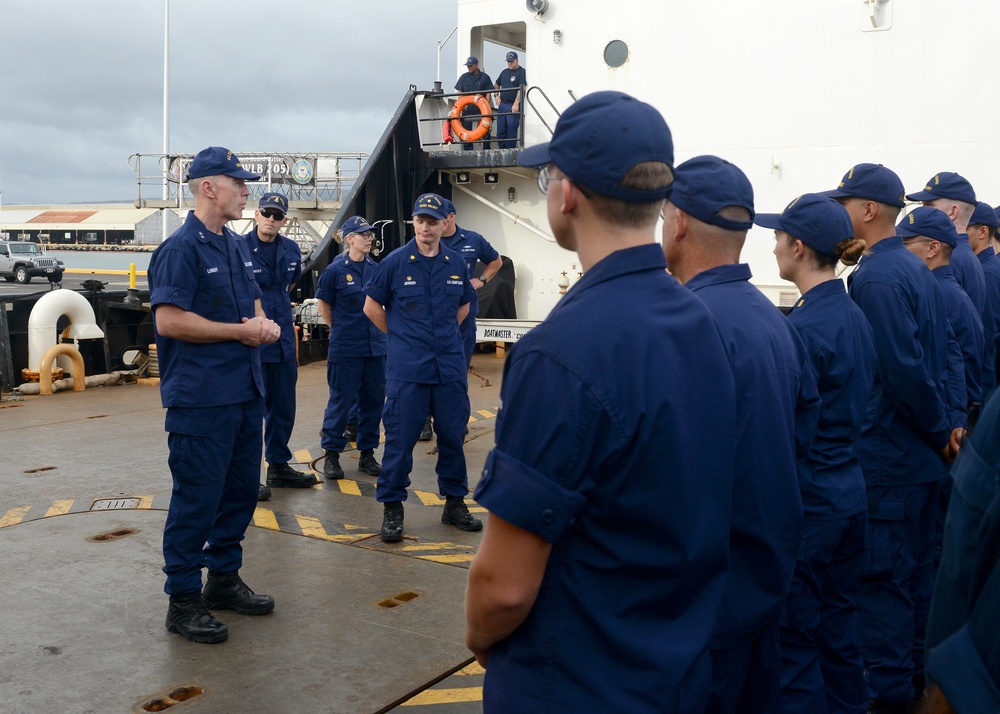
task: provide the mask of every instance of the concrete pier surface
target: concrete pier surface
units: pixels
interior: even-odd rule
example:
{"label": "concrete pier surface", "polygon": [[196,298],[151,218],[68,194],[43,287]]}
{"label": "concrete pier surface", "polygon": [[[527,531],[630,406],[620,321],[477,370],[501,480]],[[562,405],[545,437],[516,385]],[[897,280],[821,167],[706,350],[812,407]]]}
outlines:
{"label": "concrete pier surface", "polygon": [[[215,645],[193,644],[165,630],[161,540],[171,487],[158,386],[132,384],[0,401],[0,712],[212,712],[422,712],[452,714],[480,711],[482,673],[463,644],[465,572],[482,536],[440,524],[443,501],[437,494],[434,441],[417,443],[402,543],[384,544],[378,537],[383,509],[374,498],[376,478],[356,471],[358,452],[350,448],[340,457],[347,478],[306,489],[273,489],[272,500],[260,503],[246,537],[242,576],[254,590],[276,597],[273,614],[254,618],[222,610],[215,614],[230,627],[229,641]],[[503,360],[490,353],[476,353],[469,379],[472,418],[466,442],[470,489],[474,489],[493,438]],[[290,445],[298,469],[323,471],[319,432],[328,394],[323,361],[299,367],[297,420]]]}

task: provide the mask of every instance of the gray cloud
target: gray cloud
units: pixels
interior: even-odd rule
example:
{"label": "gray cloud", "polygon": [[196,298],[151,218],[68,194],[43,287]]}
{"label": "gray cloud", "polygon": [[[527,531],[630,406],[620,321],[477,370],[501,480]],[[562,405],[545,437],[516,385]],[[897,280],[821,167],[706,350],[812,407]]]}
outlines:
{"label": "gray cloud", "polygon": [[[257,0],[170,0],[170,151],[191,154],[208,145],[224,145],[236,151],[371,151],[410,84],[429,90],[436,76],[436,42],[445,38],[457,22],[455,0],[368,0],[348,3],[337,0],[300,0],[294,3]],[[0,185],[4,204],[58,203],[135,200],[137,178],[126,162],[133,153],[156,154],[162,150],[163,0],[39,0],[5,6],[0,41]],[[442,51],[443,86],[452,87],[460,69],[454,37]]]}

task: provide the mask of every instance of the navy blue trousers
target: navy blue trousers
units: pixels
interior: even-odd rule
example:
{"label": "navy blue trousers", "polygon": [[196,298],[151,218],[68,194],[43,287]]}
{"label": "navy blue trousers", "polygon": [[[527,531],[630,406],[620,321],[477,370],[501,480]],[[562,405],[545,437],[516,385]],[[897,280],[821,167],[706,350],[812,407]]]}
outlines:
{"label": "navy blue trousers", "polygon": [[520,123],[520,115],[516,113],[507,115],[504,114],[512,111],[512,103],[505,102],[501,102],[498,107],[497,126],[498,148],[502,149],[507,148],[515,148],[518,135],[518,131]]}
{"label": "navy blue trousers", "polygon": [[917,621],[926,622],[926,613],[916,611],[929,606],[929,602],[920,603],[920,594],[933,588],[933,555],[938,519],[940,482],[903,486],[868,486],[868,494],[867,563],[862,579],[859,603],[859,640],[866,667],[869,698],[891,703],[909,702],[914,696],[913,688],[915,629]]}
{"label": "navy blue trousers", "polygon": [[257,504],[260,473],[261,427],[263,416],[263,398],[239,404],[208,408],[168,408],[166,424],[169,450],[168,462],[173,480],[173,490],[163,534],[164,572],[166,576],[165,593],[172,594],[201,590],[202,585],[201,570],[204,566],[215,572],[232,572],[242,566],[242,541]]}
{"label": "navy blue trousers", "polygon": [[329,397],[321,431],[321,445],[324,449],[340,453],[348,443],[343,434],[355,405],[357,409],[358,434],[356,443],[359,450],[377,449],[380,439],[379,424],[385,396],[385,356],[339,358],[327,361],[327,377],[329,388]]}
{"label": "navy blue trousers", "polygon": [[298,366],[294,359],[281,362],[261,364],[265,386],[264,409],[264,452],[266,461],[270,464],[284,464],[291,460],[292,454],[288,446],[294,425],[296,409],[296,389]]}
{"label": "navy blue trousers", "polygon": [[776,619],[756,637],[740,645],[711,651],[712,673],[712,687],[706,714],[778,714],[780,710],[781,671],[778,638],[778,623]]}
{"label": "navy blue trousers", "polygon": [[805,520],[803,524],[803,547],[779,623],[782,682],[781,704],[783,713],[800,712],[804,714],[864,714],[868,703],[863,660],[857,638],[857,599],[865,563],[866,511],[851,516],[832,520]]}
{"label": "navy blue trousers", "polygon": [[382,418],[386,433],[381,474],[378,479],[376,494],[378,502],[397,502],[406,500],[413,462],[412,451],[417,442],[427,414],[432,414],[437,441],[438,456],[436,468],[439,490],[441,496],[468,496],[468,482],[464,446],[465,429],[469,419],[470,405],[466,380],[432,385],[388,380],[386,384],[386,400]]}

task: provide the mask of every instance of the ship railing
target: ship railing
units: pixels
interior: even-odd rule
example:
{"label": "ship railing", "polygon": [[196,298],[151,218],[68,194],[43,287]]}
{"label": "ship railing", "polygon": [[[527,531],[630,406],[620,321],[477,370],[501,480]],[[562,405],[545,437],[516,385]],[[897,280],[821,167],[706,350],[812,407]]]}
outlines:
{"label": "ship railing", "polygon": [[[498,104],[495,99],[500,90],[491,89],[474,91],[429,95],[439,100],[444,108],[443,113],[438,113],[432,110],[429,117],[425,112],[421,112],[418,121],[423,125],[432,129],[419,131],[422,138],[435,137],[429,140],[421,141],[421,147],[425,150],[449,150],[450,145],[460,149],[465,144],[483,143],[483,150],[499,147],[499,141],[514,141],[513,148],[520,149],[524,147],[524,101],[520,103],[518,111],[500,112],[497,109]],[[472,97],[482,94],[490,104],[492,125],[484,137],[472,142],[464,142],[453,134],[451,127],[451,119],[458,119],[464,122],[479,122],[482,114],[466,114],[461,117],[452,117],[451,113],[454,103],[463,97]],[[512,139],[508,137],[502,140],[497,137],[498,119],[505,116],[518,116],[521,120],[518,124],[517,136]],[[521,86],[522,97],[526,96],[526,86]],[[434,131],[432,127],[440,127],[440,131]]]}

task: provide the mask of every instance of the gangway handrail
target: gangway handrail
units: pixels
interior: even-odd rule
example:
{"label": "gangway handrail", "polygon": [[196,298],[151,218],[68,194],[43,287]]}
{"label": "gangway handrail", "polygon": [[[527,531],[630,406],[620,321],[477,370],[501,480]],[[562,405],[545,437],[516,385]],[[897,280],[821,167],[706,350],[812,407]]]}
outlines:
{"label": "gangway handrail", "polygon": [[[533,91],[537,91],[548,104],[557,117],[561,116],[561,113],[555,106],[541,87],[536,84],[525,91],[525,101],[532,109],[540,121],[550,133],[550,135],[554,133],[553,128],[549,126],[535,105],[531,102],[530,95]],[[573,96],[570,91],[570,96]]]}

